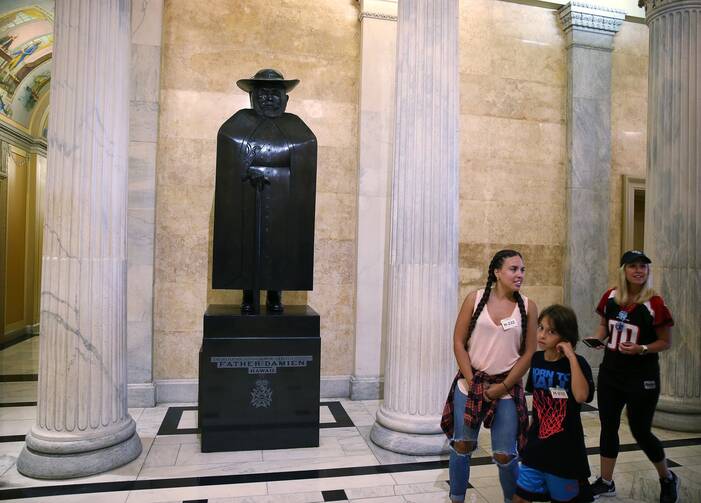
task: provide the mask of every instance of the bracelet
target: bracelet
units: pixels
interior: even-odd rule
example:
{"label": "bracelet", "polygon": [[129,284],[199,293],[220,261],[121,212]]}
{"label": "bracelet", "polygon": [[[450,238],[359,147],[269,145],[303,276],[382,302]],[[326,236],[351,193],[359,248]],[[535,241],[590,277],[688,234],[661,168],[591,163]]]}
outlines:
{"label": "bracelet", "polygon": [[510,394],[510,389],[505,383],[505,381],[502,381],[502,383],[505,388],[508,394],[509,392]]}

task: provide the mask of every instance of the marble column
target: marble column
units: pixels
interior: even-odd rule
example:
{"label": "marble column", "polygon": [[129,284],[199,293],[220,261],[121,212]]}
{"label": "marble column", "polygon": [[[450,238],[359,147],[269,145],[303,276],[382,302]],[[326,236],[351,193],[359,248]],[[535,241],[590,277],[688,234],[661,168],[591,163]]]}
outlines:
{"label": "marble column", "polygon": [[[626,17],[623,11],[593,4],[573,1],[560,8],[558,12],[567,38],[568,85],[567,102],[567,156],[566,199],[567,203],[566,252],[563,283],[564,289],[564,303],[571,306],[578,315],[580,334],[593,335],[600,320],[593,310],[601,295],[608,285],[609,215],[611,156],[611,55],[614,36]],[[578,348],[590,362],[600,362],[601,353],[582,346]]]}
{"label": "marble column", "polygon": [[396,87],[396,119],[390,219],[391,225],[388,270],[387,360],[385,370],[384,400],[371,432],[372,440],[385,449],[408,454],[436,454],[445,450],[446,442],[439,426],[441,413],[450,382],[456,367],[452,353],[452,333],[458,303],[457,244],[458,173],[458,0],[403,0],[399,3]]}
{"label": "marble column", "polygon": [[127,409],[126,324],[126,240],[130,11],[130,0],[107,0],[97,3],[87,0],[56,1],[54,58],[51,91],[52,119],[50,123],[41,288],[41,325],[37,420],[17,461],[17,469],[26,476],[56,479],[82,476],[109,470],[135,459],[141,453],[141,443]]}
{"label": "marble column", "polygon": [[355,336],[355,356],[354,371],[350,381],[350,391],[352,400],[376,399],[382,397],[383,375],[385,359],[383,338],[386,308],[385,283],[389,232],[388,227],[389,201],[394,121],[393,109],[396,42],[396,3],[382,0],[362,0],[360,5],[361,41],[361,71],[360,94],[358,200]]}
{"label": "marble column", "polygon": [[698,202],[701,191],[701,0],[647,0],[645,4],[649,35],[647,177],[645,213],[645,249],[652,260],[655,285],[669,306],[675,320],[672,348],[660,354],[661,374],[661,395],[654,421],[656,426],[683,431],[701,431],[701,308],[701,207]]}

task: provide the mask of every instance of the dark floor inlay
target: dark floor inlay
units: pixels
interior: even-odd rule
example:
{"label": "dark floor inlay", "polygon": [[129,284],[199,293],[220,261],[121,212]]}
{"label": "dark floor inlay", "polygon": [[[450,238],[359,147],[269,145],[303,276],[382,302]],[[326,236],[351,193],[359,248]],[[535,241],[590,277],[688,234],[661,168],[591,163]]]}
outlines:
{"label": "dark floor inlay", "polygon": [[23,342],[39,335],[40,334],[23,334],[12,339],[0,343],[0,351],[8,348],[15,345]]}
{"label": "dark floor inlay", "polygon": [[[448,468],[448,460],[361,466],[357,467],[291,471],[287,472],[208,476],[158,479],[145,479],[117,482],[87,483],[5,489],[0,489],[0,500],[27,498],[38,498],[62,495],[100,493],[105,492],[150,490],[187,487],[203,487],[234,484],[346,477],[376,474],[387,474]],[[663,447],[675,447],[701,445],[701,436],[691,438],[662,441]],[[472,458],[471,466],[485,465],[493,463],[490,456]],[[620,445],[623,452],[640,450],[637,444]],[[598,448],[591,448],[587,451],[594,449],[598,452]],[[100,501],[96,496],[95,501]]]}
{"label": "dark floor inlay", "polygon": [[319,428],[328,428],[351,427],[355,426],[351,419],[340,402],[336,401],[331,401],[329,402],[320,402],[320,406],[327,406],[334,418],[335,422],[333,423],[321,423]]}
{"label": "dark floor inlay", "polygon": [[182,503],[208,503],[208,499],[198,499],[196,500],[183,500]]}
{"label": "dark floor inlay", "polygon": [[5,436],[0,436],[0,443],[11,442],[24,442],[25,440],[25,436],[27,435],[9,435]]}
{"label": "dark floor inlay", "polygon": [[157,435],[195,434],[199,433],[199,428],[188,428],[178,429],[178,425],[184,411],[198,411],[198,406],[186,406],[184,407],[169,407],[160,427]]}
{"label": "dark floor inlay", "polygon": [[[468,482],[467,488],[469,489],[473,489],[474,487],[472,484]],[[450,487],[450,482],[449,480],[446,480],[444,481],[448,488]],[[471,466],[475,466],[475,464],[473,463],[471,463]],[[483,463],[481,464],[486,464],[484,463]]]}
{"label": "dark floor inlay", "polygon": [[6,402],[4,403],[0,403],[0,407],[15,407],[32,406],[36,406],[38,402]]}
{"label": "dark floor inlay", "polygon": [[34,381],[38,381],[38,374],[5,374],[0,376],[0,382],[21,382]]}
{"label": "dark floor inlay", "polygon": [[344,490],[330,490],[322,491],[323,502],[336,501],[340,501],[347,500],[348,498]]}
{"label": "dark floor inlay", "polygon": [[[196,434],[200,433],[199,428],[177,428],[184,411],[198,411],[198,406],[174,406],[169,407],[158,431],[158,435],[169,435]],[[320,428],[354,427],[354,424],[339,401],[330,401],[328,402],[320,402],[320,406],[328,407],[335,421],[331,423],[321,423]]]}

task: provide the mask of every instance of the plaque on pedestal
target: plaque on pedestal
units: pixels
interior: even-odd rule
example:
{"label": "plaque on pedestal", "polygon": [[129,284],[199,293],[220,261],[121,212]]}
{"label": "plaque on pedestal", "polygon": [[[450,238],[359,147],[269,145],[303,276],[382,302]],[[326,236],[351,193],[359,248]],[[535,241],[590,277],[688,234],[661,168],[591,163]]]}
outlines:
{"label": "plaque on pedestal", "polygon": [[315,447],[319,445],[320,324],[318,314],[308,306],[286,306],[283,313],[242,314],[239,306],[210,305],[204,316],[204,336],[199,361],[200,368],[198,421],[201,433],[202,452]]}

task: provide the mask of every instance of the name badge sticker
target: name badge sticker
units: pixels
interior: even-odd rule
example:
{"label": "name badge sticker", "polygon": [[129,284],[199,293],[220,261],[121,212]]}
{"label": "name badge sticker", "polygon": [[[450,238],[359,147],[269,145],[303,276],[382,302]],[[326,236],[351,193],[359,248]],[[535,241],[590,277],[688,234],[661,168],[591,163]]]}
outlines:
{"label": "name badge sticker", "polygon": [[649,381],[643,381],[643,386],[645,390],[652,390],[656,389],[657,386],[655,381],[653,380]]}
{"label": "name badge sticker", "polygon": [[551,387],[549,389],[552,397],[556,399],[566,399],[568,398],[567,391],[564,389]]}
{"label": "name badge sticker", "polygon": [[503,330],[508,330],[517,326],[517,322],[515,318],[505,318],[507,319],[502,319],[500,323],[501,323]]}

